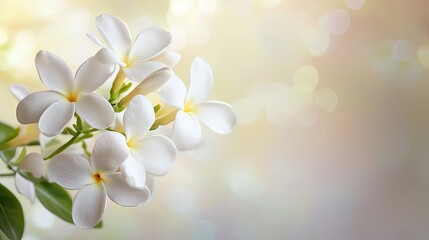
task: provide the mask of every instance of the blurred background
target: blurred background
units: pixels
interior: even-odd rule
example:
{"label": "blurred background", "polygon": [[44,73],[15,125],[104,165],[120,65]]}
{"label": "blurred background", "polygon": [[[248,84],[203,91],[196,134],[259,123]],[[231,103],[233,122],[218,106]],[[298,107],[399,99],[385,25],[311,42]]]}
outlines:
{"label": "blurred background", "polygon": [[[171,31],[174,37],[171,49],[181,53],[183,59],[173,70],[187,83],[191,61],[199,55],[213,66],[215,80],[210,98],[230,102],[238,114],[240,124],[231,135],[216,135],[204,127],[204,139],[199,149],[181,153],[169,174],[157,179],[155,196],[147,207],[125,208],[109,202],[105,216],[103,229],[82,231],[52,215],[37,202],[32,205],[20,195],[26,217],[25,240],[58,239],[179,239],[204,240],[227,239],[357,240],[429,239],[429,106],[429,83],[427,79],[429,66],[429,25],[428,2],[423,0],[163,0],[157,1],[69,0],[0,0],[0,84],[1,120],[16,126],[15,111],[17,101],[8,93],[7,86],[12,83],[23,83],[33,91],[45,89],[38,78],[33,59],[38,50],[45,49],[60,54],[74,70],[87,58],[97,51],[98,47],[85,37],[86,32],[96,33],[95,18],[106,11],[123,19],[128,23],[134,38],[145,26],[156,25]],[[13,189],[13,179],[1,179],[9,188]]]}

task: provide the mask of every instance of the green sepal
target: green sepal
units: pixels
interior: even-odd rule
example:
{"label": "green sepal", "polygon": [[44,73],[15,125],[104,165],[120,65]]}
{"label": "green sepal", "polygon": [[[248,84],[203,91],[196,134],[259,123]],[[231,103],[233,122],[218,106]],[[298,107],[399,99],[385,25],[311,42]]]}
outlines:
{"label": "green sepal", "polygon": [[121,87],[121,88],[119,91],[118,97],[119,96],[124,93],[128,91],[132,86],[132,83],[130,82],[126,84],[124,83]]}
{"label": "green sepal", "polygon": [[25,157],[26,157],[27,153],[26,147],[24,147],[21,152],[19,156],[12,162],[10,163],[16,166],[21,164]]}
{"label": "green sepal", "polygon": [[161,105],[160,104],[156,104],[158,105],[154,106],[154,110],[155,114],[161,109]]}

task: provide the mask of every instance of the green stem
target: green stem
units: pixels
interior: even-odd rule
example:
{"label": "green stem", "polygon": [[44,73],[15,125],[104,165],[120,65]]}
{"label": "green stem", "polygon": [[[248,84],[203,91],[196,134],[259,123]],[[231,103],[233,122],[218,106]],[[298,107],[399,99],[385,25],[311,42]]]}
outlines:
{"label": "green stem", "polygon": [[82,133],[78,132],[75,136],[73,136],[70,140],[60,147],[50,155],[44,159],[47,160],[48,160],[52,158],[58,154],[62,152],[75,142],[75,141],[79,136]]}
{"label": "green stem", "polygon": [[5,174],[0,174],[0,177],[6,177],[13,176],[16,174],[14,173],[3,173]]}

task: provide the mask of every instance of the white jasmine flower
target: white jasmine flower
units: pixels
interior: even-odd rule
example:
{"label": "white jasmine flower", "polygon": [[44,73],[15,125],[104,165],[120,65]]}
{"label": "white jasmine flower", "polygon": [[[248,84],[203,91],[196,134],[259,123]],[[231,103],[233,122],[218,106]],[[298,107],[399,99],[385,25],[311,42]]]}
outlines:
{"label": "white jasmine flower", "polygon": [[43,83],[52,90],[36,92],[30,94],[20,101],[17,108],[17,118],[20,123],[25,124],[38,123],[40,131],[45,135],[50,137],[55,136],[62,132],[65,127],[73,117],[75,110],[90,126],[100,129],[106,128],[112,124],[115,118],[114,110],[106,99],[92,92],[99,88],[112,74],[111,67],[107,64],[103,64],[91,57],[79,67],[74,78],[71,71],[62,59],[58,56],[47,51],[39,51],[35,61],[39,76]]}
{"label": "white jasmine flower", "polygon": [[91,164],[83,156],[76,154],[60,154],[54,157],[50,162],[48,166],[48,171],[49,179],[57,183],[67,189],[79,189],[74,199],[73,203],[72,214],[73,220],[77,227],[84,229],[91,228],[101,221],[105,211],[106,206],[107,196],[116,203],[123,206],[135,206],[144,202],[149,199],[150,193],[147,187],[140,189],[130,187],[117,170],[129,155],[124,136],[116,132],[105,132],[98,136],[92,152]]}
{"label": "white jasmine flower", "polygon": [[[33,177],[38,178],[42,177],[43,173],[43,160],[40,154],[34,153],[29,153],[23,160],[19,166],[20,171],[31,173]],[[18,192],[23,195],[33,203],[35,199],[35,187],[33,183],[22,176],[17,172],[15,175],[15,186]]]}
{"label": "white jasmine flower", "polygon": [[95,36],[91,34],[86,34],[93,42],[103,47],[95,56],[100,62],[119,64],[125,73],[126,77],[133,81],[140,82],[150,74],[162,68],[174,66],[180,59],[180,54],[166,50],[172,41],[172,37],[170,33],[158,27],[148,27],[142,30],[132,43],[130,32],[127,25],[121,19],[109,14],[101,14],[96,19],[96,24],[99,31],[106,44],[104,44]]}
{"label": "white jasmine flower", "polygon": [[130,154],[126,161],[121,166],[121,170],[124,177],[130,185],[137,188],[141,188],[145,187],[146,172],[153,175],[163,175],[167,173],[171,167],[174,161],[176,153],[176,148],[173,142],[168,138],[164,136],[154,136],[146,137],[155,120],[155,115],[153,107],[150,102],[143,96],[140,95],[133,98],[124,114],[123,123],[126,139],[123,140],[127,143],[120,146],[127,146],[126,150],[130,150]]}
{"label": "white jasmine flower", "polygon": [[237,123],[237,118],[235,112],[229,104],[218,101],[204,101],[208,95],[213,83],[213,77],[211,68],[206,62],[197,57],[193,62],[191,68],[189,89],[186,93],[186,88],[182,81],[175,76],[169,81],[165,85],[160,91],[160,95],[164,102],[179,109],[175,117],[172,138],[179,150],[188,150],[196,147],[199,143],[201,139],[201,129],[199,121],[201,121],[214,131],[221,134],[225,134],[231,132],[234,127]]}

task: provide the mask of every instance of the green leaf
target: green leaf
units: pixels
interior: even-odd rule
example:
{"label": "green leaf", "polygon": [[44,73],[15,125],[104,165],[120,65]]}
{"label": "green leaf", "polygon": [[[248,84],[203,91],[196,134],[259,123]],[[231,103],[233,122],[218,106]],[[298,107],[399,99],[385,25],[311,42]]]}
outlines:
{"label": "green leaf", "polygon": [[20,130],[19,129],[15,129],[10,126],[0,122],[0,145],[5,143],[14,138],[18,135]]}
{"label": "green leaf", "polygon": [[97,225],[92,228],[99,229],[103,227],[103,221],[100,221]]}
{"label": "green leaf", "polygon": [[12,148],[14,149],[10,149],[5,151],[0,152],[0,155],[4,160],[8,162],[15,157],[16,153],[16,148]]}
{"label": "green leaf", "polygon": [[3,240],[11,240],[3,233],[0,229],[0,239]]}
{"label": "green leaf", "polygon": [[72,216],[72,200],[70,196],[67,191],[57,184],[48,182],[45,180],[38,182],[34,182],[36,190],[36,195],[40,202],[51,212],[60,218],[69,223],[73,223]]}
{"label": "green leaf", "polygon": [[21,205],[14,195],[6,188],[0,184],[0,229],[9,239],[13,240],[17,239],[21,239],[23,234],[24,228],[24,217]]}

